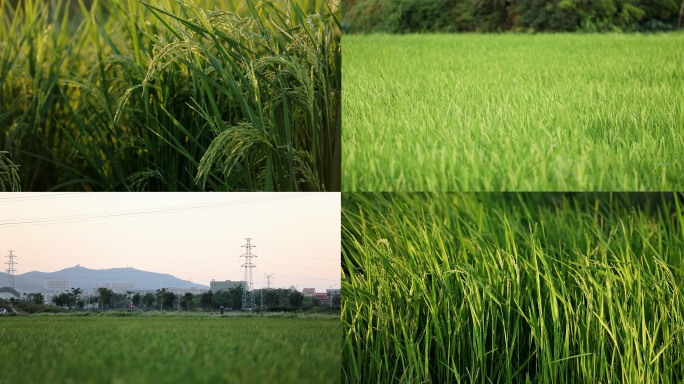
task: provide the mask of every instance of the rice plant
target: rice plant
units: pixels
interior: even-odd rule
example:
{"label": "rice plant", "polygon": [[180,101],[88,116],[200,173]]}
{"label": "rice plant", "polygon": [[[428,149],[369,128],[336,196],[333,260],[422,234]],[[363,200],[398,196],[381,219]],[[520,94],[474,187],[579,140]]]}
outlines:
{"label": "rice plant", "polygon": [[670,191],[684,189],[684,135],[684,33],[664,34],[591,34],[489,35],[475,34],[357,35],[345,36],[343,117],[344,153],[343,180],[345,191]]}
{"label": "rice plant", "polygon": [[29,0],[15,4],[2,0],[0,11],[0,80],[0,109],[0,146],[20,168],[23,190],[191,191],[196,190],[331,191],[340,190],[341,134],[340,93],[340,38],[338,1],[288,0],[200,2],[163,0],[157,3],[129,0],[113,0],[71,3],[60,0],[49,2]]}
{"label": "rice plant", "polygon": [[684,379],[684,212],[681,195],[608,194],[357,194],[345,194],[343,201],[342,243],[343,247],[343,332],[342,361],[344,383],[681,383]]}
{"label": "rice plant", "polygon": [[20,191],[20,181],[17,170],[17,166],[13,164],[10,160],[6,158],[6,152],[0,150],[0,188],[2,192],[13,191]]}

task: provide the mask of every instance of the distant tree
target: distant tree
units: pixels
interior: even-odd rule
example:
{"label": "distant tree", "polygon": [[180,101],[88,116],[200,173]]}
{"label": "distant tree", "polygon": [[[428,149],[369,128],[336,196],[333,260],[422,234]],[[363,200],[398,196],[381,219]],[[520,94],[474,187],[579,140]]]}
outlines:
{"label": "distant tree", "polygon": [[174,305],[178,306],[179,302],[179,295],[177,295],[172,292],[167,291],[164,295],[164,302],[168,309],[173,309]]}
{"label": "distant tree", "polygon": [[62,307],[63,305],[62,298],[61,300],[60,295],[53,295],[50,300],[51,303],[56,306]]}
{"label": "distant tree", "polygon": [[44,304],[45,298],[44,300],[44,296],[40,293],[32,293],[27,296],[29,300],[37,304]]}
{"label": "distant tree", "polygon": [[128,301],[125,293],[113,293],[112,300],[112,307],[115,309],[119,307],[119,304],[123,303],[127,303]]}
{"label": "distant tree", "polygon": [[175,299],[175,295],[171,292],[168,291],[164,288],[160,289],[158,289],[156,295],[157,300],[160,304],[162,310],[163,310],[165,306],[168,310],[169,309],[173,307],[173,303]]}
{"label": "distant tree", "polygon": [[341,303],[341,295],[337,294],[333,295],[331,302],[332,301],[331,305],[333,308],[337,308],[340,307]]}
{"label": "distant tree", "polygon": [[303,302],[304,297],[302,293],[296,290],[291,290],[288,297],[289,302],[291,306],[296,307],[301,307]]}
{"label": "distant tree", "polygon": [[135,293],[132,298],[132,303],[136,308],[139,307],[140,304],[142,300],[142,295],[139,293]]}
{"label": "distant tree", "polygon": [[85,301],[83,300],[78,300],[76,304],[77,304],[78,308],[82,310],[85,306]]}
{"label": "distant tree", "polygon": [[131,312],[132,310],[132,305],[133,307],[132,299],[134,292],[132,291],[127,291],[126,294],[126,296],[131,305]]}
{"label": "distant tree", "polygon": [[186,307],[188,311],[190,310],[190,306],[192,306],[194,298],[194,296],[192,293],[188,292],[183,296],[182,301],[182,305]]}
{"label": "distant tree", "polygon": [[82,294],[83,290],[79,288],[73,288],[72,287],[71,292],[67,293],[69,294],[69,300],[68,305],[69,309],[76,306],[78,298],[78,296]]}
{"label": "distant tree", "polygon": [[200,295],[200,302],[203,307],[212,308],[212,307],[214,300],[214,293],[210,290]]}
{"label": "distant tree", "polygon": [[157,290],[156,296],[157,300],[160,304],[162,311],[166,306],[167,310],[173,307],[173,304],[175,299],[175,295],[171,292],[168,291],[164,288]]}
{"label": "distant tree", "polygon": [[65,306],[69,307],[70,303],[71,297],[69,293],[62,293],[58,295],[54,295],[52,298],[52,302],[57,306],[61,308]]}
{"label": "distant tree", "polygon": [[236,308],[241,308],[242,304],[242,299],[244,291],[244,287],[240,284],[239,286],[232,288],[228,291],[230,299],[229,298],[230,305],[229,303],[228,307],[238,309]]}
{"label": "distant tree", "polygon": [[264,302],[267,306],[272,307],[278,306],[280,303],[280,296],[276,290],[269,289],[264,292]]}
{"label": "distant tree", "polygon": [[104,304],[108,302],[110,302],[109,303],[111,307],[113,295],[113,291],[109,289],[104,287],[99,287],[98,290],[101,299],[102,305],[103,310],[104,308]]}
{"label": "distant tree", "polygon": [[304,300],[304,305],[307,307],[313,307],[320,306],[320,301],[318,298],[314,297],[306,297]]}
{"label": "distant tree", "polygon": [[155,302],[156,299],[154,294],[150,293],[146,293],[142,299],[145,306],[148,309],[152,307],[152,309]]}
{"label": "distant tree", "polygon": [[164,311],[163,310],[163,304],[162,295],[165,291],[165,288],[163,288],[157,290],[155,296],[155,303],[159,303],[160,307],[160,310]]}
{"label": "distant tree", "polygon": [[213,307],[218,307],[222,306],[227,307],[227,308],[232,306],[230,290],[220,290],[216,292],[215,292],[214,296]]}

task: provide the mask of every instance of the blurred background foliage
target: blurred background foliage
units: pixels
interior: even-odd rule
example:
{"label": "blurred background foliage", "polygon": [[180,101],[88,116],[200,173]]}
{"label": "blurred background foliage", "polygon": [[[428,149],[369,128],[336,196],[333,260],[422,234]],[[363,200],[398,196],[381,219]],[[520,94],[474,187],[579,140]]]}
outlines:
{"label": "blurred background foliage", "polygon": [[511,31],[531,33],[544,31],[551,32],[605,32],[622,31],[629,32],[668,31],[677,29],[678,21],[683,3],[679,0],[342,0],[344,32],[356,33],[465,32],[492,32]]}

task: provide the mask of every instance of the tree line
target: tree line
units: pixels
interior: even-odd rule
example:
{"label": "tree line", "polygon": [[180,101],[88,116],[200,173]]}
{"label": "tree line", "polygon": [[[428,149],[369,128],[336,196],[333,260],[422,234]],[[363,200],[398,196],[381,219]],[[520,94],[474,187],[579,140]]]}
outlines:
{"label": "tree line", "polygon": [[684,7],[684,0],[343,0],[343,29],[349,33],[367,33],[371,32],[394,33],[425,32],[501,32],[505,31],[526,32],[560,32],[663,31],[678,29]]}
{"label": "tree line", "polygon": [[[91,296],[87,298],[80,297],[83,292],[81,288],[72,288],[71,291],[52,296],[51,301],[54,305],[68,310],[90,308],[98,308],[102,310],[132,307],[149,310],[175,310],[179,309],[189,311],[194,309],[211,310],[217,310],[222,306],[229,310],[239,310],[242,306],[243,287],[239,286],[226,290],[222,290],[214,292],[210,290],[204,293],[196,295],[189,293],[178,295],[163,288],[155,291],[143,294],[130,291],[123,293],[117,293],[107,288],[102,287],[97,289],[99,296]],[[313,297],[306,297],[293,286],[288,289],[269,289],[255,290],[255,302],[259,308],[308,308],[320,306],[320,301]],[[39,293],[32,293],[27,296],[29,302],[41,305],[45,304],[45,297]],[[336,295],[332,301],[332,307],[340,307],[340,296]]]}

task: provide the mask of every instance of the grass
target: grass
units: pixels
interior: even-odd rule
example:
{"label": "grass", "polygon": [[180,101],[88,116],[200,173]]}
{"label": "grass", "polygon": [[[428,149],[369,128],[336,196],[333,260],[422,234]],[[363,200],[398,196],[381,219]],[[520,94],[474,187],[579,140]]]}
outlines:
{"label": "grass", "polygon": [[638,191],[680,190],[684,187],[684,135],[684,34],[636,34],[454,35],[345,35],[343,117],[344,162],[343,179],[345,191]]}
{"label": "grass", "polygon": [[251,190],[268,191],[335,191],[340,189],[341,87],[339,8],[337,0],[197,1],[164,0],[157,2],[126,0],[80,1],[0,0],[0,148],[19,169],[21,188],[26,191],[204,191]]}
{"label": "grass", "polygon": [[340,326],[339,317],[299,318],[228,318],[215,316],[173,317],[93,317],[53,315],[49,316],[7,317],[0,322],[0,331],[3,346],[0,350],[0,358],[3,362],[0,383],[56,382],[163,383],[211,382],[274,383],[307,383],[340,382]]}
{"label": "grass", "polygon": [[343,382],[355,383],[681,383],[684,377],[684,207],[672,195],[570,194],[370,194],[345,194],[343,201],[342,243],[343,251]]}

